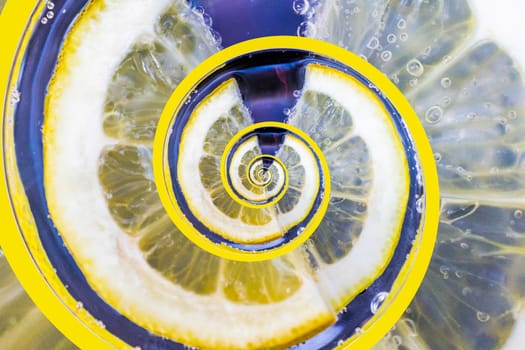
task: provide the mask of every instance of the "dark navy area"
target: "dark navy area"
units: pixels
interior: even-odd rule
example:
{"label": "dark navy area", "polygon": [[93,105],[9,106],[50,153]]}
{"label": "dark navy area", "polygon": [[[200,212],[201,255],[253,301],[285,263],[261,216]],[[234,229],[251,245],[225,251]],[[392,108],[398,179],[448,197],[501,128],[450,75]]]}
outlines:
{"label": "dark navy area", "polygon": [[212,19],[212,28],[219,33],[222,39],[222,46],[227,47],[239,42],[255,38],[267,36],[286,35],[296,35],[298,26],[304,19],[293,10],[292,1],[280,0],[189,0],[193,6],[203,8],[205,13],[209,15]]}
{"label": "dark navy area", "polygon": [[[72,23],[88,1],[84,0],[66,0],[55,3],[55,17],[46,24],[37,24],[28,44],[18,82],[18,89],[22,96],[15,112],[14,124],[15,151],[20,176],[46,253],[58,276],[73,297],[82,303],[89,313],[103,322],[107,330],[132,346],[140,346],[143,350],[186,349],[183,345],[152,334],[123,316],[100,298],[90,286],[70,254],[49,216],[43,179],[42,127],[44,115],[44,104],[48,83],[53,73],[62,42]],[[304,51],[298,50],[258,55],[255,60],[239,59],[236,66],[228,63],[225,69],[217,71],[202,83],[203,93],[199,87],[198,101],[228,76],[234,77],[240,83],[246,103],[255,111],[256,121],[269,120],[285,121],[287,115],[281,112],[294,103],[293,90],[301,88],[304,65],[313,62],[321,62],[351,74],[368,87],[369,82],[356,71],[324,58],[315,57]],[[375,91],[370,90],[380,98],[395,122],[404,144],[410,169],[411,180],[409,201],[400,240],[390,264],[380,277],[349,304],[346,311],[341,313],[336,324],[293,349],[330,349],[336,346],[339,340],[352,336],[356,327],[360,327],[371,318],[370,303],[377,293],[390,290],[411,248],[419,227],[421,216],[416,209],[416,201],[423,193],[423,189],[415,180],[418,173],[415,150],[411,139],[401,117],[389,101]],[[268,35],[294,35],[302,18],[293,12],[292,1],[194,0],[194,4],[202,6],[213,19],[213,27],[222,35],[224,47],[249,38]],[[275,111],[269,110],[254,98],[264,96],[266,89],[252,85],[257,74],[268,77],[266,81],[275,102]],[[177,134],[184,123],[184,112],[174,127],[173,137],[170,141],[170,162],[175,161],[178,153]],[[283,142],[278,137],[273,142],[278,145]],[[187,107],[192,109],[195,104],[193,100]],[[277,59],[270,61],[272,55]]]}

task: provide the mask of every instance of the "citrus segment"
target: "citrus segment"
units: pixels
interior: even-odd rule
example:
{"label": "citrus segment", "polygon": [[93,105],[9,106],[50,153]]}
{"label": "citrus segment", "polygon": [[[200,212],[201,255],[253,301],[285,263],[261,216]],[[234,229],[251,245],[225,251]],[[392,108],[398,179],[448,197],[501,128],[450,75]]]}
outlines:
{"label": "citrus segment", "polygon": [[179,2],[174,2],[160,13],[160,17],[155,19],[154,31],[149,30],[138,37],[133,45],[113,74],[106,93],[104,120],[103,125],[105,133],[109,136],[132,141],[149,141],[153,139],[157,123],[165,103],[173,90],[187,74],[190,70],[208,56],[217,50],[208,29],[202,30],[203,24],[198,16],[188,14],[189,10]]}
{"label": "citrus segment", "polygon": [[[251,263],[231,261],[227,262],[225,266],[224,273],[227,277],[223,285],[223,292],[228,299],[240,303],[263,304],[274,303],[284,300],[294,293],[300,287],[302,283],[295,272],[296,268],[285,259],[281,259],[272,262],[268,261],[255,262]],[[283,289],[282,286],[288,286]]]}
{"label": "citrus segment", "polygon": [[164,214],[156,224],[150,226],[148,231],[141,239],[139,244],[149,265],[162,273],[164,277],[181,286],[187,290],[202,295],[212,294],[216,291],[219,277],[220,259],[199,249],[183,236],[180,232],[173,224],[169,218]]}
{"label": "citrus segment", "polygon": [[343,258],[348,254],[359,237],[363,228],[364,221],[366,220],[367,208],[366,203],[340,198],[334,196],[331,199],[324,219],[311,239],[322,262],[328,264],[333,264]]}
{"label": "citrus segment", "polygon": [[118,145],[105,147],[100,156],[99,177],[109,209],[113,217],[126,233],[134,235],[139,233],[144,228],[157,221],[164,211],[158,200],[158,196],[154,190],[155,186],[152,180],[151,167],[151,151],[144,146]]}

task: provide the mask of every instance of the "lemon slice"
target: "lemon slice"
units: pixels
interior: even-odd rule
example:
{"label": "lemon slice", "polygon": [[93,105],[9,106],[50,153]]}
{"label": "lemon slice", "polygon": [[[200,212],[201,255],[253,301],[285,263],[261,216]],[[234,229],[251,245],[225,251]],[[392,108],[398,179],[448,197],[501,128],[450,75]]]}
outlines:
{"label": "lemon slice", "polygon": [[309,65],[306,70],[303,92],[289,121],[312,137],[319,146],[330,170],[331,196],[325,216],[308,243],[308,252],[316,267],[321,290],[328,295],[334,306],[339,309],[376,279],[388,264],[395,248],[403,222],[409,193],[409,174],[403,146],[390,116],[378,98],[371,93],[368,87],[342,72],[319,65]]}
{"label": "lemon slice", "polygon": [[227,261],[201,250],[183,236],[164,211],[152,177],[151,142],[163,103],[180,79],[197,63],[216,49],[201,18],[190,10],[184,1],[154,1],[145,6],[142,0],[108,1],[90,6],[72,29],[62,51],[63,55],[48,92],[43,133],[45,190],[51,218],[75,260],[91,286],[106,302],[132,321],[151,332],[191,346],[226,349],[283,347],[306,339],[335,322],[335,313],[319,292],[308,266],[299,252],[266,261],[250,263]]}

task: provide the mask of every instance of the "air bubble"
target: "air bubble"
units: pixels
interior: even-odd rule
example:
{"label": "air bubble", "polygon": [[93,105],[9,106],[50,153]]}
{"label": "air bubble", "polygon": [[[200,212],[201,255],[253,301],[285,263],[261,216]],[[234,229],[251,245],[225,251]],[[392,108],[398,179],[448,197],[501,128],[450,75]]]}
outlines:
{"label": "air bubble", "polygon": [[201,6],[197,6],[192,9],[195,14],[199,15],[203,15],[205,11],[203,7]]}
{"label": "air bubble", "polygon": [[418,173],[416,176],[416,183],[417,183],[421,185],[423,184],[423,178],[422,174]]}
{"label": "air bubble", "polygon": [[466,115],[467,119],[470,119],[471,120],[476,118],[477,117],[477,113],[473,112],[471,112]]}
{"label": "air bubble", "polygon": [[405,19],[400,19],[397,24],[397,27],[400,29],[405,29],[407,24]]}
{"label": "air bubble", "polygon": [[356,327],[354,331],[355,331],[355,333],[359,335],[363,335],[364,334],[364,330],[363,332],[362,328],[358,327]]}
{"label": "air bubble", "polygon": [[434,158],[437,163],[439,163],[442,159],[442,155],[440,153],[436,152],[435,154],[434,152]]}
{"label": "air bubble", "polygon": [[436,105],[434,105],[427,110],[425,114],[425,120],[430,124],[434,124],[438,123],[441,119],[443,115],[443,111],[441,107]]}
{"label": "air bubble", "polygon": [[297,31],[297,35],[303,37],[311,37],[315,36],[316,32],[316,28],[314,24],[308,21],[304,21],[298,26]]}
{"label": "air bubble", "polygon": [[441,79],[441,86],[444,88],[449,88],[451,86],[452,82],[452,81],[449,77],[445,77]]}
{"label": "air bubble", "polygon": [[523,216],[523,211],[521,210],[518,210],[514,211],[513,215],[515,219],[521,219]]}
{"label": "air bubble", "polygon": [[396,35],[391,33],[387,35],[387,42],[390,43],[395,43],[397,39]]}
{"label": "air bubble", "polygon": [[47,24],[48,20],[46,17],[43,17],[40,22],[43,24]]}
{"label": "air bubble", "polygon": [[439,270],[441,274],[442,274],[444,279],[448,279],[449,275],[449,273],[450,269],[446,266],[442,265],[443,266],[440,266]]}
{"label": "air bubble", "polygon": [[411,59],[406,65],[406,69],[409,74],[416,77],[420,77],[424,72],[424,68],[422,63],[417,59]]}
{"label": "air bubble", "polygon": [[295,98],[299,98],[301,95],[301,91],[299,90],[295,90],[293,91],[293,95]]}
{"label": "air bubble", "polygon": [[462,294],[463,296],[467,296],[472,293],[472,289],[468,287],[464,287],[462,290]]}
{"label": "air bubble", "polygon": [[418,213],[422,213],[423,211],[423,198],[418,198],[420,199],[416,200],[416,210]]}
{"label": "air bubble", "polygon": [[407,326],[409,335],[413,337],[417,336],[417,330],[415,322],[411,319],[410,318],[406,318],[401,321]]}
{"label": "air bubble", "polygon": [[79,301],[76,303],[76,309],[79,310],[83,308],[83,303]]}
{"label": "air bubble", "polygon": [[53,11],[49,11],[46,13],[46,17],[49,19],[50,19],[54,18],[54,13]]}
{"label": "air bubble", "polygon": [[408,39],[408,34],[406,33],[402,33],[399,35],[399,39],[404,42],[405,41]]}
{"label": "air bubble", "polygon": [[211,16],[209,14],[205,13],[202,16],[203,21],[206,26],[211,27],[213,24],[213,20]]}
{"label": "air bubble", "polygon": [[304,16],[306,19],[310,19],[314,17],[315,13],[315,8],[311,6],[310,6],[309,10],[307,12]]}
{"label": "air bubble", "polygon": [[398,347],[402,345],[402,338],[398,335],[396,335],[392,337],[392,339],[394,343],[394,345]]}
{"label": "air bubble", "polygon": [[294,12],[300,15],[303,15],[307,13],[310,7],[308,0],[295,0],[292,5]]}
{"label": "air bubble", "polygon": [[16,104],[20,102],[21,94],[18,90],[14,87],[11,92],[11,95],[10,102],[12,105]]}
{"label": "air bubble", "polygon": [[377,49],[379,45],[379,41],[377,37],[373,36],[369,41],[366,46],[369,49],[373,50]]}
{"label": "air bubble", "polygon": [[485,322],[489,321],[490,317],[490,315],[486,313],[479,311],[476,314],[476,318],[481,322]]}
{"label": "air bubble", "polygon": [[461,242],[460,245],[461,248],[464,249],[468,249],[469,247],[468,243],[465,242]]}
{"label": "air bubble", "polygon": [[381,52],[381,59],[386,62],[390,61],[392,57],[392,52],[388,50]]}
{"label": "air bubble", "polygon": [[390,78],[394,83],[398,84],[400,82],[399,78],[397,74],[392,74],[390,77]]}
{"label": "air bubble", "polygon": [[52,10],[54,9],[55,5],[53,2],[49,1],[48,1],[46,5],[47,9]]}
{"label": "air bubble", "polygon": [[379,292],[379,293],[375,295],[370,304],[370,309],[372,313],[372,314],[376,314],[379,309],[385,300],[388,296],[388,292],[382,291],[384,292]]}

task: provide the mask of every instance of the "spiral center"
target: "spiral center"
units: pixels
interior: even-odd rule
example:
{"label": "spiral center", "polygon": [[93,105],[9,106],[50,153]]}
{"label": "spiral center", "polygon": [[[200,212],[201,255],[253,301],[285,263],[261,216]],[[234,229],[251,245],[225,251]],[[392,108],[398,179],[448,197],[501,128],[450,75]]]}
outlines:
{"label": "spiral center", "polygon": [[263,161],[263,164],[252,164],[249,170],[249,178],[252,184],[258,187],[267,187],[271,183],[273,176],[271,169],[269,167],[265,166]]}

